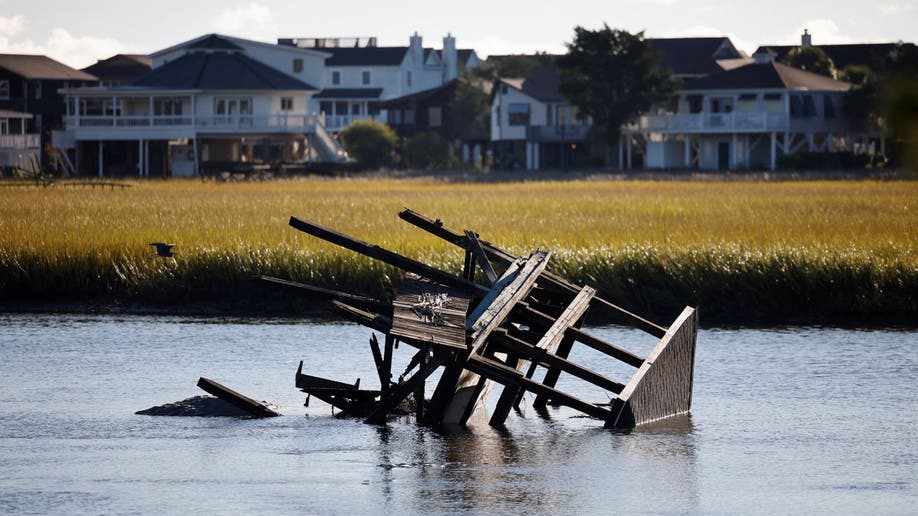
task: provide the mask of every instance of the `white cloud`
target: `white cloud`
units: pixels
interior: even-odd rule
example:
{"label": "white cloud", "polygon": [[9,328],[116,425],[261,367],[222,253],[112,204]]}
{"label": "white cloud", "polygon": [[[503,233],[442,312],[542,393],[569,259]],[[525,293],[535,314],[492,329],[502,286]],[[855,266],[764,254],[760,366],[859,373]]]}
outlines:
{"label": "white cloud", "polygon": [[89,36],[75,36],[65,29],[61,28],[53,28],[48,38],[43,42],[37,42],[30,38],[18,39],[4,36],[0,36],[0,52],[28,54],[42,54],[78,69],[91,65],[99,59],[103,59],[118,53],[124,53],[134,51],[130,47],[113,38]]}
{"label": "white cloud", "polygon": [[852,38],[844,35],[839,28],[836,22],[830,19],[814,19],[803,22],[794,32],[787,35],[783,38],[782,43],[789,45],[799,45],[801,42],[801,36],[806,28],[812,36],[812,43],[815,45],[830,44],[842,44],[855,42]]}
{"label": "white cloud", "polygon": [[14,15],[9,17],[0,16],[0,35],[7,37],[16,37],[24,31],[27,24],[27,19],[22,15]]}
{"label": "white cloud", "polygon": [[276,39],[278,32],[278,27],[269,8],[263,4],[252,2],[247,5],[224,10],[211,22],[210,26],[218,32],[233,36],[257,40],[272,41]]}
{"label": "white cloud", "polygon": [[912,10],[913,6],[908,3],[891,3],[889,4],[883,4],[879,6],[879,10],[881,14],[888,16],[893,16],[908,12]]}

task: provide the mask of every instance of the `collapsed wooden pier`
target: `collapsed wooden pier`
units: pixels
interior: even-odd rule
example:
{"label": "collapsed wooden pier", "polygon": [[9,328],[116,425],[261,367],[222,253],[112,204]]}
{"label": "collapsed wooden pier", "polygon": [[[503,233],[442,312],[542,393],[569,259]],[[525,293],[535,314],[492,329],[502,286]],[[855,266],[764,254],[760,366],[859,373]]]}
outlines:
{"label": "collapsed wooden pier", "polygon": [[[311,222],[292,217],[289,225],[312,236],[399,268],[406,273],[393,300],[383,301],[355,294],[262,276],[264,281],[281,288],[293,289],[326,299],[334,312],[384,335],[382,346],[374,333],[369,342],[380,381],[380,390],[360,390],[360,386],[303,374],[301,362],[296,374],[296,386],[309,396],[325,401],[348,415],[365,418],[367,423],[384,424],[407,398],[414,396],[417,421],[428,425],[465,424],[495,386],[502,388],[490,419],[491,426],[502,426],[510,411],[522,403],[524,392],[535,395],[534,407],[542,409],[549,403],[564,405],[604,422],[606,428],[630,427],[689,412],[691,404],[697,318],[695,308],[687,307],[667,329],[601,298],[593,287],[576,285],[549,271],[550,251],[536,250],[527,257],[515,257],[467,230],[460,233],[409,209],[398,213],[401,219],[459,247],[466,254],[461,276],[447,272]],[[583,330],[581,326],[590,308],[607,311],[618,322],[637,328],[659,341],[645,358]],[[627,381],[617,381],[568,359],[575,344],[586,346],[636,370]],[[610,393],[611,403],[595,403],[580,399],[555,387],[562,373],[577,377]],[[416,349],[408,368],[411,377],[392,380],[392,355],[399,342]],[[443,370],[430,399],[426,400],[426,382],[438,370]],[[546,370],[541,382],[535,379],[539,367]]]}

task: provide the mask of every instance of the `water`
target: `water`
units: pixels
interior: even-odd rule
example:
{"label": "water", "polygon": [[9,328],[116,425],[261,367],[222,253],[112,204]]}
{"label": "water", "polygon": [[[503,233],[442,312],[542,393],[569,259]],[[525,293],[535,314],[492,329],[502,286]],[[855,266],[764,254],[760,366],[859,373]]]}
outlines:
{"label": "water", "polygon": [[[918,499],[918,452],[916,447],[918,336],[915,332],[820,329],[756,330],[709,330],[699,333],[692,416],[628,433],[611,432],[567,409],[552,409],[547,420],[528,410],[523,416],[511,415],[502,434],[482,425],[454,435],[441,435],[400,420],[382,428],[330,417],[330,408],[315,399],[307,409],[292,383],[296,364],[303,358],[306,372],[372,387],[376,383],[366,329],[352,325],[282,320],[240,320],[126,316],[0,315],[0,513],[364,513],[790,513],[911,514]],[[134,416],[134,411],[200,394],[194,384],[203,374],[247,394],[277,403],[285,417],[262,420]],[[606,326],[591,331],[642,353],[654,345],[642,332]],[[575,359],[621,379],[628,374],[608,368],[609,359],[575,348]],[[591,401],[605,396],[584,383],[570,382],[559,385]],[[395,372],[404,367],[410,348],[398,350]]]}

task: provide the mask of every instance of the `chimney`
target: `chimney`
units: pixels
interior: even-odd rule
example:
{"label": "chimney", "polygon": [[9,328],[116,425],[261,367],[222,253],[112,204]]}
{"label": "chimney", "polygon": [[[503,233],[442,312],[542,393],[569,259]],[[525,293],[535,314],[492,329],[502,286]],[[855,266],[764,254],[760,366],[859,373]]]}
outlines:
{"label": "chimney", "polygon": [[414,35],[410,37],[410,49],[409,51],[414,57],[418,63],[423,63],[424,54],[423,50],[422,37],[415,31]]}
{"label": "chimney", "polygon": [[811,38],[811,34],[809,34],[807,29],[804,29],[804,33],[801,36],[801,47],[810,47],[812,43]]}
{"label": "chimney", "polygon": [[458,78],[458,57],[455,38],[449,33],[443,40],[442,56],[445,69],[444,82],[445,82]]}

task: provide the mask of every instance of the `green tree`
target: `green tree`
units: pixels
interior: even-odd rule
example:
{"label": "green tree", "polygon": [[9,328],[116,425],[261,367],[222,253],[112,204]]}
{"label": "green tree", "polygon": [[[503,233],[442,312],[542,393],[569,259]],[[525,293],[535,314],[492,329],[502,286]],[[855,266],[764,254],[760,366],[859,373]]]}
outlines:
{"label": "green tree", "polygon": [[445,168],[450,164],[450,153],[448,143],[442,137],[435,133],[431,132],[423,132],[415,135],[410,138],[405,145],[404,152],[404,156],[407,162],[408,166],[418,169]]}
{"label": "green tree", "polygon": [[[446,135],[451,140],[463,140],[488,137],[490,109],[489,96],[480,84],[481,79],[470,77],[462,77],[457,84],[455,94],[447,106]],[[489,87],[491,83],[487,83],[485,87]]]}
{"label": "green tree", "polygon": [[641,32],[633,34],[623,30],[611,29],[604,23],[602,30],[589,30],[579,26],[574,28],[575,34],[574,41],[567,44],[568,52],[557,60],[561,74],[561,93],[584,114],[593,117],[593,123],[605,129],[606,139],[606,160],[608,164],[611,146],[619,141],[622,126],[653,107],[669,100],[676,91],[679,83],[660,64],[660,55],[649,48]]}
{"label": "green tree", "polygon": [[794,48],[787,53],[781,61],[785,64],[797,68],[810,72],[834,78],[836,75],[836,69],[833,62],[821,48],[812,46]]}
{"label": "green tree", "polygon": [[393,151],[397,142],[397,135],[389,126],[372,120],[361,120],[351,124],[340,133],[340,137],[345,149],[358,163],[361,168],[368,169],[376,169],[391,163]]}

